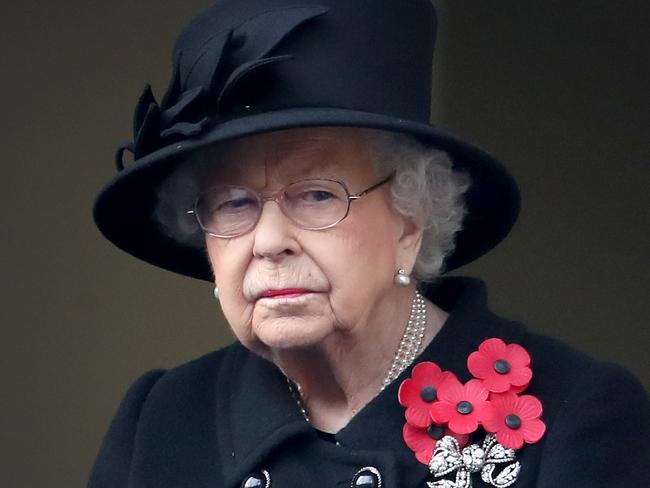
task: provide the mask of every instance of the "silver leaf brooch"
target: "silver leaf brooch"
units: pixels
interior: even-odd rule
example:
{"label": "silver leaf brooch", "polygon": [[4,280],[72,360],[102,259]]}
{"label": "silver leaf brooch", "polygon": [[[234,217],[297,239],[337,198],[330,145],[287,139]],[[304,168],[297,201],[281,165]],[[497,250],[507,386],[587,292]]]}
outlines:
{"label": "silver leaf brooch", "polygon": [[[399,403],[406,408],[403,435],[405,443],[414,453],[418,461],[428,466],[433,480],[426,483],[429,488],[471,488],[473,477],[479,476],[483,482],[498,488],[506,488],[516,483],[522,466],[516,459],[516,452],[525,445],[538,442],[547,429],[541,418],[543,411],[541,402],[535,396],[523,394],[532,379],[529,353],[519,344],[507,344],[499,338],[491,338],[482,342],[477,351],[470,353],[466,365],[473,378],[463,384],[453,373],[443,370],[434,362],[421,362],[412,369],[411,377],[404,380],[399,388],[398,397]],[[482,441],[471,442],[481,437],[481,431],[485,434]]]}

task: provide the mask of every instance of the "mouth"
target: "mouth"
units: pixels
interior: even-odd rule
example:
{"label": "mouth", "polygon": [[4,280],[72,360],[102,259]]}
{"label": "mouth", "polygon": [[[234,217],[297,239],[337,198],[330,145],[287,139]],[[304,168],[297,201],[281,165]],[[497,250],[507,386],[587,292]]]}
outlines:
{"label": "mouth", "polygon": [[312,292],[308,289],[296,288],[285,288],[283,289],[272,289],[266,290],[259,295],[259,298],[292,298],[301,296]]}

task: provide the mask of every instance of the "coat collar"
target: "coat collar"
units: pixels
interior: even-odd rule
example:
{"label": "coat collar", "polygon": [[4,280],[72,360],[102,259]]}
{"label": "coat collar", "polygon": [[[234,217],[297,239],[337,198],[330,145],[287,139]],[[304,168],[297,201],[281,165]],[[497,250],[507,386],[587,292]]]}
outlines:
{"label": "coat collar", "polygon": [[[227,486],[236,486],[246,475],[260,466],[266,457],[297,436],[316,436],[315,431],[304,419],[289,390],[284,376],[273,364],[258,357],[238,345],[233,348],[234,356],[222,373],[229,386],[229,394],[217,396],[217,412],[224,412],[225,418],[219,418],[221,465],[226,476]],[[525,331],[523,326],[502,319],[489,312],[485,286],[480,280],[456,277],[446,277],[421,289],[423,294],[450,314],[442,328],[414,364],[424,361],[435,361],[442,369],[454,372],[463,382],[469,379],[466,363],[467,356],[487,337],[499,337],[508,342],[519,342]],[[409,486],[423,485],[428,472],[427,467],[419,463],[403,441],[404,410],[397,401],[397,391],[401,382],[412,373],[410,367],[361,410],[336,436],[341,445],[355,449],[388,451],[395,459],[400,478]]]}

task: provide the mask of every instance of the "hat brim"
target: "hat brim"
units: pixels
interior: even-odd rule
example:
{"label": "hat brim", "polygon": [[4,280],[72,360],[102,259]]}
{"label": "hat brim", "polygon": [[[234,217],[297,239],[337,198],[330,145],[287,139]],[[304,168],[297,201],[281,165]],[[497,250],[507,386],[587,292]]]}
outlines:
{"label": "hat brim", "polygon": [[93,208],[94,220],[104,236],[122,250],[153,265],[201,280],[212,281],[212,272],[205,250],[180,243],[166,235],[151,216],[157,202],[158,184],[173,171],[185,155],[194,150],[217,142],[277,130],[302,127],[333,126],[374,128],[407,133],[447,152],[453,160],[454,167],[469,172],[472,183],[465,197],[467,211],[462,230],[457,234],[455,251],[446,259],[445,270],[455,269],[483,255],[495,246],[509,233],[519,213],[520,195],[515,181],[500,163],[488,153],[432,126],[390,116],[344,109],[315,107],[288,109],[249,115],[224,122],[197,137],[164,147],[136,161],[117,174],[99,193]]}

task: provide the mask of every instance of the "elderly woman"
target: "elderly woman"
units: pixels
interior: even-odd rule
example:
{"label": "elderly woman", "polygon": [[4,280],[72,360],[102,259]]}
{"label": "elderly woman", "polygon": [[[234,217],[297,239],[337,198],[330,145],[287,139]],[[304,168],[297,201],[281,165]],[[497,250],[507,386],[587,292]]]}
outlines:
{"label": "elderly woman", "polygon": [[[503,167],[486,153],[429,125],[431,66],[435,18],[428,0],[222,0],[195,18],[181,34],[174,49],[174,76],[160,106],[147,87],[136,108],[134,140],[118,150],[118,175],[101,192],[95,206],[95,220],[105,236],[127,252],[158,266],[214,283],[214,293],[237,340],[233,345],[170,371],[149,371],[131,386],[109,430],[90,477],[89,487],[287,487],[314,486],[467,488],[471,486],[519,487],[640,486],[648,477],[650,408],[646,393],[628,373],[528,331],[522,325],[495,316],[488,310],[485,287],[478,280],[443,277],[444,273],[484,254],[506,236],[516,218],[519,200],[516,186]],[[124,151],[133,152],[135,161],[124,168]]]}

